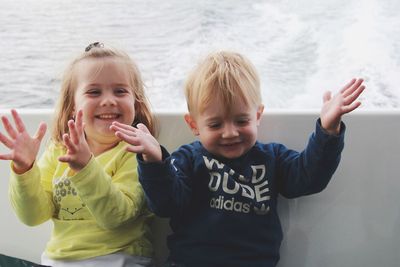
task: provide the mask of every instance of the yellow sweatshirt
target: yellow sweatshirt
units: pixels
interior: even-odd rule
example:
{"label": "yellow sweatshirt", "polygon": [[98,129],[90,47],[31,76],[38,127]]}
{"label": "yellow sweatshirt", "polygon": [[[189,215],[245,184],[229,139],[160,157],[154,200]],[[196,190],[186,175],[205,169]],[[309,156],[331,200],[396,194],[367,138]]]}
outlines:
{"label": "yellow sweatshirt", "polygon": [[119,252],[124,252],[131,255],[151,257],[153,252],[150,240],[150,230],[149,225],[152,215],[147,209],[142,188],[138,180],[136,155],[125,150],[126,143],[120,142],[116,147],[97,156],[92,158],[84,169],[76,173],[69,168],[68,164],[59,162],[58,157],[66,153],[64,149],[53,144],[49,146],[38,162],[26,173],[19,175],[11,171],[9,194],[13,208],[22,222],[31,226],[40,224],[52,218],[54,226],[50,239],[46,247],[46,255],[50,258],[58,260],[79,260]]}

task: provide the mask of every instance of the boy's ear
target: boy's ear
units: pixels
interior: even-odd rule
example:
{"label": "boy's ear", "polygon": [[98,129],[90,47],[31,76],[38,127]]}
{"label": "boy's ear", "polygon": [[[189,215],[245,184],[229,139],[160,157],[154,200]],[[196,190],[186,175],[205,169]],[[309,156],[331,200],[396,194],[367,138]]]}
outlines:
{"label": "boy's ear", "polygon": [[185,114],[184,117],[185,120],[187,124],[192,131],[194,135],[198,136],[199,134],[199,133],[196,122],[193,117],[189,114]]}
{"label": "boy's ear", "polygon": [[261,125],[260,124],[260,123],[262,116],[264,108],[264,104],[263,106],[262,104],[258,107],[256,117],[257,115],[257,126]]}

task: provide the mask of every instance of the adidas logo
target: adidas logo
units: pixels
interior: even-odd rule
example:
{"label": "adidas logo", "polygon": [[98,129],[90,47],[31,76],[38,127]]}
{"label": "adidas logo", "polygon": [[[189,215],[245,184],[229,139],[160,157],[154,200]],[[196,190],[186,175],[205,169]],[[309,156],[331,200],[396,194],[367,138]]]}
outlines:
{"label": "adidas logo", "polygon": [[268,206],[266,207],[264,203],[263,203],[260,208],[259,208],[255,206],[254,207],[254,212],[258,215],[263,215],[267,214],[270,210],[270,207]]}

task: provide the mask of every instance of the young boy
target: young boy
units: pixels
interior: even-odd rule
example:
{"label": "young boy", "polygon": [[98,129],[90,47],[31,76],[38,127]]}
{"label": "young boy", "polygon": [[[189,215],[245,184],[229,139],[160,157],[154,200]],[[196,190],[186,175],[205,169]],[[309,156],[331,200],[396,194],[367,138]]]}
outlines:
{"label": "young boy", "polygon": [[167,241],[170,252],[168,266],[244,266],[276,266],[279,259],[279,250],[282,239],[282,230],[277,211],[277,194],[292,198],[317,193],[324,189],[338,166],[343,145],[345,127],[341,120],[341,116],[357,108],[360,104],[357,99],[364,89],[361,79],[354,79],[332,98],[328,91],[324,96],[324,102],[315,132],[311,135],[307,147],[301,153],[291,150],[280,144],[263,144],[257,141],[257,131],[263,110],[258,76],[252,64],[240,54],[227,52],[218,52],[210,55],[191,73],[186,84],[186,96],[189,112],[185,117],[187,124],[199,140],[181,147],[171,155],[152,137],[143,125],[138,125],[138,129],[116,123],[112,126],[117,136],[133,145],[128,149],[142,155],[138,155],[140,181],[146,194],[149,205],[158,216],[171,218],[170,223],[173,232]]}

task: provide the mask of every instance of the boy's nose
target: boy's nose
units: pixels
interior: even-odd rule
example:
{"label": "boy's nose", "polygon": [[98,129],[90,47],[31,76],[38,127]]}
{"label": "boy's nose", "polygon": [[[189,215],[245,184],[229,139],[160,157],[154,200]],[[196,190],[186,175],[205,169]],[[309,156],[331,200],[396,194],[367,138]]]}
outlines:
{"label": "boy's nose", "polygon": [[222,137],[224,138],[228,138],[237,137],[239,134],[235,125],[230,123],[231,124],[226,124],[224,127]]}

